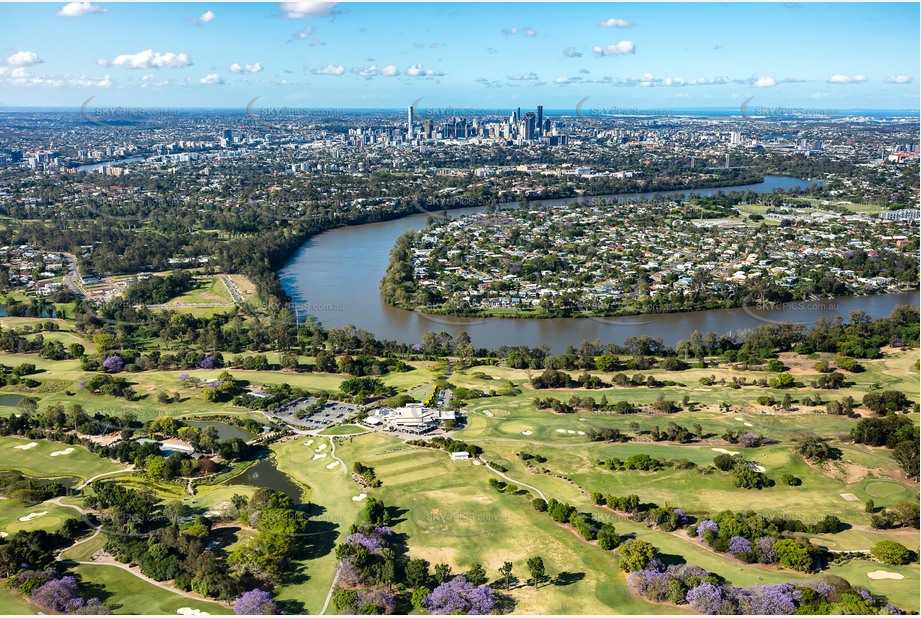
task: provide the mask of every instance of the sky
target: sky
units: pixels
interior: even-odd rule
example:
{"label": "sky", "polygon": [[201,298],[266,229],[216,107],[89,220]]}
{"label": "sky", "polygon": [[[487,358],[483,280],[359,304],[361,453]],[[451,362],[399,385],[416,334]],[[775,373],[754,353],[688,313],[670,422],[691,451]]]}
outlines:
{"label": "sky", "polygon": [[548,109],[690,109],[782,106],[806,110],[919,109],[919,3],[125,3],[75,2],[71,3],[0,3],[0,106],[79,107],[91,98],[94,108],[122,106],[177,108],[213,107],[244,110],[247,105],[338,109],[427,107],[495,109],[541,105]]}

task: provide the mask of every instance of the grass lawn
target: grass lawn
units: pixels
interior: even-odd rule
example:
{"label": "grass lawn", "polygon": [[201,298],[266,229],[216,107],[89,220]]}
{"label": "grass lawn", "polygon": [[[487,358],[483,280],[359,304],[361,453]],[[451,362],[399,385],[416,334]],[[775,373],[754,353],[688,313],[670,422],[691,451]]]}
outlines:
{"label": "grass lawn", "polygon": [[[29,531],[41,529],[51,531],[57,530],[66,519],[82,517],[76,510],[61,507],[45,502],[30,506],[25,506],[15,501],[9,500],[0,500],[0,531],[11,535],[22,530]],[[19,519],[31,515],[36,515],[24,522]]]}
{"label": "grass lawn", "polygon": [[38,608],[33,605],[18,593],[9,589],[5,585],[0,588],[0,615],[34,615],[38,613]]}
{"label": "grass lawn", "polygon": [[[190,290],[180,295],[169,300],[166,304],[173,305],[202,304],[224,304],[233,305],[233,299],[225,284],[220,277],[209,277],[199,278],[194,281],[194,287]],[[182,307],[177,307],[177,309],[185,311]]]}
{"label": "grass lawn", "polygon": [[325,429],[320,432],[321,435],[329,435],[333,436],[338,435],[346,435],[366,432],[369,431],[367,428],[356,425],[341,425],[339,426],[335,426]]}
{"label": "grass lawn", "polygon": [[112,608],[116,614],[161,614],[176,615],[178,609],[188,607],[212,614],[233,614],[232,609],[213,602],[189,599],[153,585],[120,568],[109,565],[78,565],[72,570],[80,576],[84,586],[88,586],[96,596]]}
{"label": "grass lawn", "polygon": [[395,438],[381,434],[369,434],[355,438],[336,450],[348,461],[359,460],[373,468],[384,485],[370,494],[382,498],[387,505],[397,507],[396,532],[408,534],[409,556],[428,559],[432,564],[443,562],[450,564],[454,573],[461,573],[478,561],[483,564],[492,580],[498,578],[497,569],[506,560],[514,562],[516,574],[523,579],[527,578],[525,563],[529,556],[542,555],[552,577],[563,573],[565,583],[544,585],[537,590],[523,586],[510,591],[517,603],[516,613],[598,614],[619,613],[680,613],[685,610],[672,606],[654,606],[630,595],[612,553],[591,546],[533,509],[526,497],[500,494],[487,485],[493,473],[468,461],[451,461],[445,452],[407,447]]}
{"label": "grass lawn", "polygon": [[[311,522],[304,540],[306,556],[298,564],[298,582],[283,586],[278,592],[278,601],[300,601],[304,605],[302,613],[317,614],[322,607],[336,571],[336,560],[332,550],[348,532],[349,527],[357,521],[362,504],[351,499],[358,491],[358,486],[348,477],[348,471],[340,464],[329,469],[334,460],[329,456],[318,459],[312,459],[321,443],[328,445],[321,453],[330,453],[330,439],[318,438],[300,438],[294,441],[273,444],[271,448],[275,454],[277,468],[301,483],[310,487],[310,506]],[[306,445],[312,439],[312,445]]]}
{"label": "grass lawn", "polygon": [[[0,437],[0,470],[16,470],[28,476],[43,478],[75,477],[84,480],[99,474],[122,469],[123,465],[100,457],[90,452],[84,447],[77,445],[71,446],[63,443],[42,439],[31,440],[18,437]],[[36,442],[36,446],[26,449],[18,449],[14,447],[30,444]],[[70,453],[51,456],[52,453],[64,451],[69,448],[74,449]]]}
{"label": "grass lawn", "polygon": [[[825,574],[842,576],[853,584],[863,586],[875,594],[885,595],[889,602],[904,610],[917,613],[920,605],[918,592],[921,585],[921,577],[919,577],[919,567],[917,563],[905,566],[896,566],[886,565],[867,560],[853,560],[844,565],[831,567]],[[871,580],[866,573],[879,570],[902,574],[905,579],[897,580],[888,579],[878,580]]]}

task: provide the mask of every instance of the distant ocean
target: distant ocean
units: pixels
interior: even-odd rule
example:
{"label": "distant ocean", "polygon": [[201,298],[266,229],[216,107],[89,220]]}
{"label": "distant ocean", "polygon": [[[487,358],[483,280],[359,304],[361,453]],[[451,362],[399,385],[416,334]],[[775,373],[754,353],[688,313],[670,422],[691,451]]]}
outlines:
{"label": "distant ocean", "polygon": [[[664,111],[673,116],[742,116],[740,107],[672,107],[643,104],[643,108],[633,105],[599,107],[597,114],[587,114],[584,110],[544,108],[544,116],[574,116],[580,114],[595,115],[599,117],[662,116]],[[865,116],[877,118],[916,118],[921,116],[921,111],[914,109],[835,109],[834,113],[816,108],[816,112],[828,117],[855,116]],[[0,105],[0,112],[48,113],[81,112],[81,107],[8,107]],[[238,108],[204,107],[182,107],[174,108],[163,106],[149,108],[159,110],[169,109],[181,113],[197,114],[210,112],[229,113],[246,113],[246,109]],[[336,108],[337,112],[343,114],[406,114],[406,108],[391,108]],[[498,115],[500,110],[506,110],[505,106],[482,108],[456,106],[459,115],[474,116],[479,112],[492,116]],[[795,112],[788,116],[808,116],[812,107],[787,107]],[[319,111],[327,112],[333,107],[303,107],[287,106],[283,108],[294,111],[315,109]],[[451,110],[452,106],[431,108],[443,115]],[[753,118],[759,117],[758,108],[753,106],[747,114]],[[766,110],[781,109],[785,106],[766,106]],[[418,110],[423,114],[428,107],[421,105]],[[130,109],[141,111],[147,108],[136,106]],[[265,108],[275,111],[281,108],[269,106]],[[615,113],[616,108],[625,111],[621,114]],[[521,110],[531,111],[528,107],[522,105]],[[516,108],[508,106],[507,111],[512,112]],[[252,110],[258,113],[262,105]]]}
{"label": "distant ocean", "polygon": [[[727,108],[674,108],[643,103],[638,105],[628,104],[617,106],[598,107],[596,113],[571,109],[544,108],[544,116],[571,116],[580,115],[610,118],[724,117],[743,116],[739,107]],[[921,118],[919,109],[837,109],[833,111],[816,109],[817,114],[825,118],[846,117],[900,118]],[[80,113],[80,108],[0,106],[0,112],[29,113]],[[148,109],[155,110],[169,109],[178,114],[225,113],[247,113],[243,108],[175,108],[167,106],[156,106]],[[356,109],[336,108],[336,114],[406,114],[406,108],[366,108]],[[455,106],[458,116],[470,116],[483,115],[490,116],[500,115],[506,107],[480,108]],[[774,112],[769,115],[774,118],[785,117],[809,117],[810,107],[768,106],[767,110],[791,109],[796,112],[784,115]],[[328,113],[332,107],[301,107],[287,106],[292,112],[316,110]],[[754,120],[764,116],[758,113],[759,108],[751,108],[747,115]],[[441,116],[451,112],[452,107],[433,107]],[[420,117],[425,115],[427,107],[423,105],[418,110]],[[130,108],[142,114],[145,108],[138,106]],[[280,108],[267,106],[277,114]],[[508,114],[514,111],[515,107],[507,107]],[[261,106],[252,111],[259,113]],[[527,106],[522,106],[522,110],[530,110]],[[620,114],[616,110],[624,110]]]}

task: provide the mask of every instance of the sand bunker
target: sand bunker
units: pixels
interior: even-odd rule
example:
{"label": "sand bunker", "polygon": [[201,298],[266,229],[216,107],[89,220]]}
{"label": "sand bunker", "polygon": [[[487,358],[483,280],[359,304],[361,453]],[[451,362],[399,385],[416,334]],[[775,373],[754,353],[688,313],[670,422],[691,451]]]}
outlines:
{"label": "sand bunker", "polygon": [[744,421],[744,419],[740,417],[736,417],[733,419],[740,422]]}
{"label": "sand bunker", "polygon": [[564,429],[556,429],[556,432],[559,433],[566,433],[566,430]]}
{"label": "sand bunker", "polygon": [[32,512],[25,516],[19,518],[19,521],[23,522],[27,522],[39,517],[46,515],[48,511],[44,511],[40,512]]}
{"label": "sand bunker", "polygon": [[751,427],[753,426],[753,424],[745,421],[744,426]]}
{"label": "sand bunker", "polygon": [[533,432],[529,430],[526,430],[521,432],[522,435],[528,436],[532,435]]}
{"label": "sand bunker", "polygon": [[874,580],[888,579],[899,580],[904,579],[903,575],[898,573],[881,570],[875,570],[867,573],[867,577]]}
{"label": "sand bunker", "polygon": [[359,495],[352,497],[352,500],[358,502],[363,500],[368,496],[364,493],[360,493]]}
{"label": "sand bunker", "polygon": [[311,445],[315,442],[314,441],[312,438],[305,443],[305,446],[313,446]]}
{"label": "sand bunker", "polygon": [[326,449],[328,445],[324,443],[324,444],[319,445],[316,450],[317,452],[321,452]]}
{"label": "sand bunker", "polygon": [[848,501],[858,501],[860,500],[857,496],[852,493],[843,493],[839,494],[839,496]]}
{"label": "sand bunker", "polygon": [[485,416],[492,417],[493,415],[493,413],[492,412],[488,410],[484,410],[483,413]]}
{"label": "sand bunker", "polygon": [[740,453],[736,451],[731,451],[726,449],[717,447],[715,447],[711,448],[712,451],[730,455],[736,455]]}
{"label": "sand bunker", "polygon": [[473,465],[477,466],[482,465],[480,461],[476,460],[473,460]]}
{"label": "sand bunker", "polygon": [[327,454],[325,453],[321,454],[316,454],[311,458],[314,460],[322,459],[327,457]]}
{"label": "sand bunker", "polygon": [[587,434],[583,431],[577,431],[578,435],[583,435],[583,436]]}
{"label": "sand bunker", "polygon": [[14,448],[20,450],[27,450],[35,447],[38,446],[38,442],[31,442],[27,444],[15,446]]}
{"label": "sand bunker", "polygon": [[194,609],[189,607],[183,607],[176,610],[176,614],[186,616],[205,616],[210,615],[209,613],[198,609]]}
{"label": "sand bunker", "polygon": [[752,469],[757,472],[762,473],[766,472],[766,468],[764,466],[758,465],[754,465],[753,464]]}
{"label": "sand bunker", "polygon": [[75,449],[71,447],[59,451],[55,451],[51,453],[50,454],[51,457],[54,457],[62,455],[68,455],[72,453]]}
{"label": "sand bunker", "polygon": [[8,534],[10,533],[5,532],[0,532],[0,538],[4,538],[10,535]]}
{"label": "sand bunker", "polygon": [[333,461],[335,462],[332,462],[326,466],[327,469],[331,469],[334,468],[339,465],[339,462],[337,461]]}
{"label": "sand bunker", "polygon": [[567,430],[567,434],[576,434],[576,431],[574,430]]}

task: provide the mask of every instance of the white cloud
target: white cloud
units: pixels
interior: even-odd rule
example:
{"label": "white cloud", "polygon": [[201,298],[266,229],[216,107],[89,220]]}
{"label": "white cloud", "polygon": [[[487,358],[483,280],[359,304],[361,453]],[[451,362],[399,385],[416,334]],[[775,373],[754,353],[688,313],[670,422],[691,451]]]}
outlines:
{"label": "white cloud", "polygon": [[13,79],[26,79],[29,75],[27,71],[26,71],[24,67],[20,67],[13,70],[10,74]]}
{"label": "white cloud", "polygon": [[239,63],[234,63],[230,65],[229,69],[231,73],[239,74],[244,73],[256,73],[262,71],[263,69],[262,65],[258,62],[255,63],[242,65]]}
{"label": "white cloud", "polygon": [[298,39],[302,40],[307,38],[315,32],[315,27],[308,24],[303,28],[297,31],[293,36]]}
{"label": "white cloud", "polygon": [[212,11],[208,10],[201,15],[196,18],[190,20],[193,25],[204,25],[210,23],[214,20],[216,14]]}
{"label": "white cloud", "polygon": [[8,57],[6,60],[8,64],[19,67],[27,67],[42,63],[43,62],[34,51],[19,51]]}
{"label": "white cloud", "polygon": [[764,76],[758,78],[754,80],[753,85],[755,87],[772,87],[776,85],[777,81],[771,76]]}
{"label": "white cloud", "polygon": [[211,73],[200,79],[199,82],[200,84],[209,85],[215,85],[224,83],[223,79],[216,73]]}
{"label": "white cloud", "polygon": [[105,75],[103,79],[96,83],[96,86],[106,88],[111,86],[112,82],[109,76],[110,75]]}
{"label": "white cloud", "polygon": [[352,67],[351,72],[360,76],[361,77],[365,77],[367,78],[375,76],[378,74],[378,68],[375,64],[367,67]]}
{"label": "white cloud", "polygon": [[609,19],[599,22],[599,27],[612,28],[617,27],[624,28],[629,27],[633,24],[625,20],[616,18],[609,18]]}
{"label": "white cloud", "polygon": [[102,13],[107,10],[101,7],[94,6],[89,2],[70,2],[60,9],[57,14],[58,16],[71,17],[80,17],[88,14],[97,13]]}
{"label": "white cloud", "polygon": [[539,79],[536,73],[532,72],[528,72],[530,73],[522,75],[517,75],[509,76],[507,80],[514,81],[536,81]]}
{"label": "white cloud", "polygon": [[381,76],[387,77],[396,76],[400,74],[400,70],[396,66],[391,64],[386,66],[382,68],[380,72]]}
{"label": "white cloud", "polygon": [[629,54],[633,54],[635,51],[635,44],[631,41],[626,41],[622,40],[616,44],[608,45],[607,47],[595,46],[593,48],[593,52],[598,56],[616,56]]}
{"label": "white cloud", "polygon": [[330,75],[337,76],[342,75],[345,71],[344,67],[340,65],[334,65],[330,64],[324,67],[311,70],[311,73],[317,75]]}
{"label": "white cloud", "polygon": [[168,68],[179,68],[193,65],[192,59],[186,54],[182,53],[177,54],[172,52],[162,53],[154,52],[150,49],[133,54],[123,54],[116,57],[112,62],[113,65],[133,69]]}
{"label": "white cloud", "polygon": [[891,76],[887,76],[884,80],[885,83],[900,84],[908,84],[912,82],[912,77],[907,75],[893,75]]}
{"label": "white cloud", "polygon": [[102,67],[107,67],[110,65],[109,64],[108,60],[104,59],[98,59],[96,64]]}
{"label": "white cloud", "polygon": [[422,63],[419,64],[415,64],[407,68],[404,72],[405,75],[409,77],[436,77],[445,75],[442,71],[429,69],[424,69]]}
{"label": "white cloud", "polygon": [[665,79],[663,82],[665,86],[683,86],[687,85],[687,81],[681,77],[670,77]]}
{"label": "white cloud", "polygon": [[537,35],[536,31],[532,28],[525,28],[523,31],[524,36],[529,37],[533,37]]}
{"label": "white cloud", "polygon": [[583,54],[581,52],[577,51],[575,47],[569,47],[563,50],[563,55],[570,58],[575,57],[582,57]]}
{"label": "white cloud", "polygon": [[865,76],[861,75],[850,76],[841,74],[834,74],[828,79],[828,83],[841,84],[862,83],[867,81],[867,78]]}
{"label": "white cloud", "polygon": [[518,28],[514,27],[510,28],[506,28],[502,30],[502,34],[506,36],[510,36],[515,35],[518,33]]}
{"label": "white cloud", "polygon": [[280,8],[287,18],[294,19],[300,19],[310,17],[326,17],[336,14],[335,8],[338,2],[329,2],[303,1],[301,2],[281,2]]}

